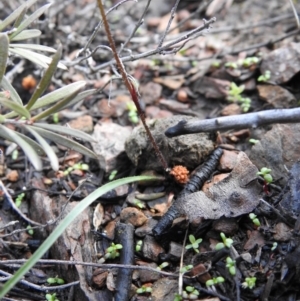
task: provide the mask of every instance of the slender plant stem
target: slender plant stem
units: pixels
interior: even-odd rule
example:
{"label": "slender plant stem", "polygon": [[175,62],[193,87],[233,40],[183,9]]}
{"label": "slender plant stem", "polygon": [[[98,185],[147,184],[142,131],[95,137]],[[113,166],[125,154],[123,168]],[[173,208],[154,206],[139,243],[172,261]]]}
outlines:
{"label": "slender plant stem", "polygon": [[142,122],[148,136],[157,156],[159,159],[165,171],[167,171],[168,167],[167,163],[159,149],[159,148],[146,123],[145,116],[140,104],[138,97],[138,93],[132,81],[128,79],[124,66],[118,55],[114,41],[111,34],[109,26],[104,9],[103,5],[102,0],[97,0],[105,31],[111,48],[117,65],[118,67],[124,83],[131,95],[132,99],[135,104],[140,118]]}

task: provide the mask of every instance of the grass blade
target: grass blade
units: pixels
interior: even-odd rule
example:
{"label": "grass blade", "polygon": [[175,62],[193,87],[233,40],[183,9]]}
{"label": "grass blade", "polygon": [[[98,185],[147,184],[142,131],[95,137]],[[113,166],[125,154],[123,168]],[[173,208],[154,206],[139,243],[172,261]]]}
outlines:
{"label": "grass blade", "polygon": [[35,123],[34,126],[37,127],[45,129],[51,131],[63,134],[80,139],[90,142],[96,142],[93,137],[86,133],[82,131],[64,126],[50,124],[42,123]]}
{"label": "grass blade", "polygon": [[6,70],[8,54],[9,46],[9,41],[6,33],[0,33],[0,82],[1,82]]}
{"label": "grass blade", "polygon": [[122,185],[127,184],[138,181],[153,181],[158,179],[158,177],[150,176],[133,176],[135,177],[130,177],[113,181],[99,188],[86,197],[70,212],[66,216],[55,229],[42,244],[34,253],[26,263],[18,270],[16,272],[13,277],[6,282],[1,289],[0,294],[0,299],[4,297],[21,279],[37,262],[61,235],[80,213],[82,212],[97,199],[102,195],[113,189]]}
{"label": "grass blade", "polygon": [[30,113],[25,107],[12,101],[8,100],[4,98],[0,98],[0,104],[7,108],[8,108],[19,114],[22,117],[26,117],[26,119],[30,119],[31,118]]}
{"label": "grass blade", "polygon": [[44,129],[36,127],[31,127],[35,130],[42,136],[54,142],[62,145],[70,149],[72,149],[89,157],[91,157],[97,159],[97,155],[94,152],[75,141],[63,136]]}
{"label": "grass blade", "polygon": [[42,136],[36,132],[33,128],[29,126],[25,126],[25,129],[31,133],[39,143],[43,149],[49,159],[50,163],[51,166],[54,171],[58,171],[59,169],[59,162],[57,157],[53,149],[52,148]]}
{"label": "grass blade", "polygon": [[9,140],[14,142],[21,147],[24,152],[34,167],[38,171],[42,170],[42,162],[40,158],[33,147],[29,144],[12,130],[0,124],[0,135],[2,135],[2,132],[7,134]]}

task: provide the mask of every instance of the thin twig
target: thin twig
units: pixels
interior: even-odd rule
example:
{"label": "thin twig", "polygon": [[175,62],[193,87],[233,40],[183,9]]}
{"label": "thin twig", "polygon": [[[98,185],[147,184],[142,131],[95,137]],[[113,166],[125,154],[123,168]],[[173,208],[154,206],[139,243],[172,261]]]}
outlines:
{"label": "thin twig", "polygon": [[122,52],[127,45],[130,41],[138,29],[144,22],[144,17],[147,11],[150,4],[151,0],[148,0],[148,1],[144,10],[141,16],[135,26],[131,33],[124,43],[122,44],[118,53],[119,57],[120,56]]}
{"label": "thin twig", "polygon": [[295,123],[300,122],[300,108],[294,108],[292,109],[277,109],[245,114],[239,115],[230,116],[214,118],[210,119],[200,120],[195,119],[187,121],[183,120],[176,125],[167,129],[165,133],[167,137],[173,137],[188,134],[204,132],[210,132],[214,131],[223,130],[249,128],[254,128],[259,126],[271,124],[276,123]]}
{"label": "thin twig", "polygon": [[289,0],[291,6],[293,11],[294,16],[296,20],[297,27],[299,30],[300,26],[299,17],[297,11],[293,2],[293,0]]}
{"label": "thin twig", "polygon": [[181,271],[183,267],[183,259],[185,251],[185,248],[187,237],[189,227],[187,227],[184,238],[182,252],[181,251],[180,265],[179,269],[178,286],[178,292],[181,297],[183,290],[183,277],[184,273],[182,272]]}
{"label": "thin twig", "polygon": [[[163,47],[153,49],[140,54],[127,56],[120,58],[119,58],[122,63],[130,61],[134,61],[143,58],[148,57],[152,55],[160,53],[165,50],[167,50],[171,47],[179,43],[184,41],[189,38],[194,36],[204,30],[210,28],[210,25],[216,21],[216,18],[211,18],[211,19],[207,21],[205,20],[203,25],[199,26],[185,34],[184,34],[170,42],[162,46]],[[95,72],[107,67],[116,62],[116,60],[114,59],[110,61],[102,64],[95,68]]]}
{"label": "thin twig", "polygon": [[162,36],[159,42],[157,47],[158,49],[161,48],[162,45],[164,41],[166,36],[168,33],[173,20],[174,19],[177,8],[180,1],[181,0],[176,0],[175,4],[174,5],[171,10],[171,14],[166,28],[162,35]]}

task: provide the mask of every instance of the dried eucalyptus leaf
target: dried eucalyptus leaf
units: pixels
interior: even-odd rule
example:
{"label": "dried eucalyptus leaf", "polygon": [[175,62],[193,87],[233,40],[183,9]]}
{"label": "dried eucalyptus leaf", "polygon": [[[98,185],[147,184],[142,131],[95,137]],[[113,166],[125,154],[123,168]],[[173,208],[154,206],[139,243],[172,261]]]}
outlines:
{"label": "dried eucalyptus leaf", "polygon": [[0,33],[0,82],[1,82],[6,70],[8,54],[9,46],[9,42],[7,34],[3,33]]}
{"label": "dried eucalyptus leaf", "polygon": [[13,142],[14,142],[21,147],[24,152],[34,167],[38,171],[42,170],[42,163],[41,159],[37,153],[36,152],[34,148],[12,130],[2,125],[0,125],[0,136],[4,137],[3,133],[4,135],[6,133],[5,138]]}
{"label": "dried eucalyptus leaf", "polygon": [[97,159],[97,155],[94,152],[80,144],[68,138],[63,136],[44,129],[36,127],[31,127],[33,128],[42,136],[54,142],[62,145],[70,149],[72,149],[89,157],[91,157]]}
{"label": "dried eucalyptus leaf", "polygon": [[53,149],[52,148],[43,137],[39,134],[30,126],[25,126],[26,130],[30,132],[35,138],[39,143],[45,152],[49,160],[51,166],[54,171],[58,171],[59,169],[59,162],[57,157]]}
{"label": "dried eucalyptus leaf", "polygon": [[176,200],[174,204],[180,213],[186,215],[191,222],[198,221],[200,216],[206,219],[217,219],[222,216],[229,217],[234,217],[251,212],[258,204],[262,193],[262,187],[257,181],[257,174],[258,170],[254,164],[252,163],[244,152],[240,152],[238,155],[236,164],[234,168],[228,176],[219,182],[211,186],[206,192],[200,191],[191,194],[181,199]]}
{"label": "dried eucalyptus leaf", "polygon": [[18,115],[26,117],[28,119],[30,119],[31,118],[30,113],[25,107],[21,105],[9,100],[4,98],[0,98],[0,104],[7,108],[8,108],[12,110],[17,113],[18,113]]}
{"label": "dried eucalyptus leaf", "polygon": [[37,127],[45,129],[51,131],[63,134],[90,142],[96,142],[94,138],[88,134],[82,131],[63,126],[50,124],[42,123],[35,123],[34,126]]}

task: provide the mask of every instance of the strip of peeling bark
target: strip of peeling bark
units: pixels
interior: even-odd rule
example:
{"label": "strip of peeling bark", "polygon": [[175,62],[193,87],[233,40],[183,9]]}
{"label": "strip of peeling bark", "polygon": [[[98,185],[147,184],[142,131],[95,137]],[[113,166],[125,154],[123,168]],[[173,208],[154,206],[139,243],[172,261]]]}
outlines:
{"label": "strip of peeling bark", "polygon": [[[117,227],[116,225],[115,236],[116,242],[122,245],[120,260],[120,264],[127,265],[133,265],[134,259],[134,227],[130,224],[118,223]],[[116,286],[115,301],[125,301],[129,300],[129,294],[132,282],[132,269],[120,268],[117,275]]]}
{"label": "strip of peeling bark", "polygon": [[276,123],[295,123],[300,122],[300,108],[295,108],[293,109],[281,109],[269,110],[258,112],[239,115],[230,116],[201,120],[194,119],[189,121],[183,120],[176,125],[172,127],[168,128],[165,134],[169,138],[187,134],[197,133],[204,132],[211,132],[221,130],[237,129],[250,128],[254,128],[259,126],[271,124]]}
{"label": "strip of peeling bark", "polygon": [[220,159],[224,151],[220,148],[216,148],[205,163],[198,167],[193,175],[178,196],[171,206],[165,214],[159,221],[157,225],[153,228],[152,232],[155,237],[160,236],[164,232],[171,227],[174,220],[175,219],[181,216],[179,208],[184,206],[185,197],[190,194],[195,192],[201,189],[205,182],[209,179],[210,175],[214,172],[218,165]]}

